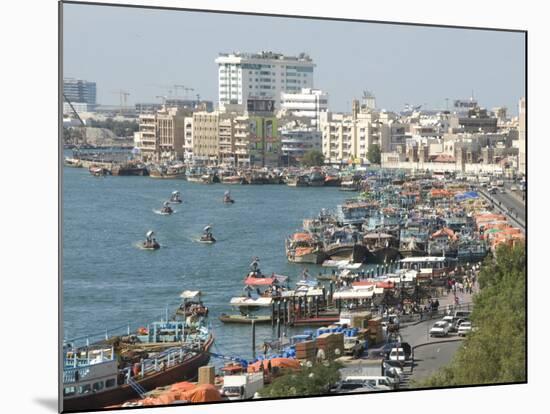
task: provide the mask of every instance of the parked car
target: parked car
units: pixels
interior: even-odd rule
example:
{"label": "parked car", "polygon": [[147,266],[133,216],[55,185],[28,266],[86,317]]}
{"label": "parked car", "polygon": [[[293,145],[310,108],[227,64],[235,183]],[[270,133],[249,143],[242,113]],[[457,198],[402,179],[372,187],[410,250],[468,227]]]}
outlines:
{"label": "parked car", "polygon": [[491,189],[490,187],[488,191],[490,195],[491,193],[492,195],[497,194],[497,190],[498,191],[496,187],[491,187]]}
{"label": "parked car", "polygon": [[472,331],[472,326],[471,322],[467,321],[463,321],[459,326],[457,331],[459,336],[464,336],[468,333]]}
{"label": "parked car", "polygon": [[387,358],[392,348],[396,347],[399,343],[398,341],[389,341],[380,349],[379,354],[379,356]]}
{"label": "parked car", "polygon": [[406,357],[404,349],[401,347],[394,347],[396,348],[392,348],[389,354],[388,360],[392,363],[402,366],[404,365],[406,361]]}
{"label": "parked car", "polygon": [[450,329],[450,325],[448,322],[442,321],[437,321],[432,327],[429,332],[430,336],[434,337],[435,336],[439,336],[443,337],[448,335]]}
{"label": "parked car", "polygon": [[448,316],[444,316],[441,320],[448,323],[452,325],[454,321],[454,317],[450,315],[446,315]]}

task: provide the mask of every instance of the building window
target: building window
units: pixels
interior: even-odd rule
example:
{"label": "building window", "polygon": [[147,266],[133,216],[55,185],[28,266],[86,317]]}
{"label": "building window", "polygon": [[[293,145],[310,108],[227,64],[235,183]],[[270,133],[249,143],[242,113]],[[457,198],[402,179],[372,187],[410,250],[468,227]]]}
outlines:
{"label": "building window", "polygon": [[90,384],[86,384],[86,385],[79,386],[78,392],[79,390],[79,394],[86,394],[91,392],[91,388]]}
{"label": "building window", "polygon": [[103,381],[98,382],[94,383],[92,388],[94,392],[101,391],[103,389],[104,385]]}
{"label": "building window", "polygon": [[114,386],[115,386],[115,379],[110,379],[106,380],[105,384],[105,388],[110,388]]}
{"label": "building window", "polygon": [[71,396],[75,394],[76,392],[76,388],[74,387],[65,387],[63,393],[64,396]]}

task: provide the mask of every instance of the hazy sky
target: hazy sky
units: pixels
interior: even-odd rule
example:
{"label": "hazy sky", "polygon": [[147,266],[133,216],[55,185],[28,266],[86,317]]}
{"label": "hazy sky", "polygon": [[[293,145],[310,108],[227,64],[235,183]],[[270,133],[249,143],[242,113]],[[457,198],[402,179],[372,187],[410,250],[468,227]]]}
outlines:
{"label": "hazy sky", "polygon": [[64,8],[64,76],[81,78],[97,82],[98,104],[119,104],[119,95],[114,92],[122,89],[131,92],[127,102],[161,102],[155,96],[168,94],[169,85],[182,84],[192,88],[204,99],[217,100],[217,66],[214,61],[219,52],[268,50],[293,55],[303,51],[309,54],[317,65],[314,71],[314,86],[329,93],[331,111],[350,111],[351,99],[360,97],[364,89],[373,90],[380,108],[402,110],[405,103],[426,104],[428,108],[445,108],[445,99],[468,98],[472,93],[484,107],[507,106],[513,114],[517,114],[517,101],[524,95],[525,71],[524,35],[520,33],[419,27],[382,24],[232,15],[195,12],[151,10],[116,7],[66,4]]}

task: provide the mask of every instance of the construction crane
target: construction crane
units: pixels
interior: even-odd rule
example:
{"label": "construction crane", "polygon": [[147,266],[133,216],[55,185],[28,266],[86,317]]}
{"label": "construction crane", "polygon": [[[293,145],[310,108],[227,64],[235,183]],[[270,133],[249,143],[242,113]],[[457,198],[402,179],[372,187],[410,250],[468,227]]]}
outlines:
{"label": "construction crane", "polygon": [[159,95],[160,96],[155,96],[155,98],[160,99],[162,99],[162,103],[164,107],[166,104],[167,96],[163,96]]}
{"label": "construction crane", "polygon": [[185,87],[183,88],[184,90],[184,96],[186,100],[188,98],[188,94],[186,93],[191,92],[192,92],[195,90],[192,88]]}
{"label": "construction crane", "polygon": [[175,91],[175,97],[177,98],[179,96],[178,93],[178,89],[181,89],[185,91],[187,89],[185,85],[178,84],[174,84],[173,87]]}
{"label": "construction crane", "polygon": [[[85,145],[87,144],[86,131],[86,125],[77,112],[71,102],[65,94],[63,92],[63,96],[65,100],[69,105],[77,119],[78,119],[83,128],[82,131],[82,144]],[[77,144],[76,142],[75,145]]]}
{"label": "construction crane", "polygon": [[127,99],[130,94],[130,93],[124,90],[118,90],[116,91],[111,91],[111,93],[116,94],[118,94],[120,99],[120,114],[121,116],[124,112],[124,110],[127,106]]}

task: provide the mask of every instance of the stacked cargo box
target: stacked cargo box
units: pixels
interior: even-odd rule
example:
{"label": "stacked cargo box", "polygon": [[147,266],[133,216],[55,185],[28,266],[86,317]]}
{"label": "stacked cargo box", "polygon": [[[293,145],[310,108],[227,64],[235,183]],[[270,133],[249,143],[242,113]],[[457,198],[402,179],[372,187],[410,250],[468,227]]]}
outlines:
{"label": "stacked cargo box", "polygon": [[384,339],[382,328],[382,317],[376,317],[369,320],[368,323],[369,339],[369,343],[374,344],[381,343]]}
{"label": "stacked cargo box", "polygon": [[[317,348],[323,350],[327,359],[334,359],[342,355],[344,351],[344,337],[343,333],[325,333],[317,336],[316,342]],[[340,351],[340,355],[336,355],[336,348]]]}
{"label": "stacked cargo box", "polygon": [[353,328],[365,328],[368,320],[370,319],[372,315],[371,312],[356,312],[349,315],[350,322],[350,327]]}
{"label": "stacked cargo box", "polygon": [[296,354],[296,358],[300,360],[307,360],[312,361],[315,359],[317,351],[316,342],[313,340],[306,341],[300,342],[295,345]]}

